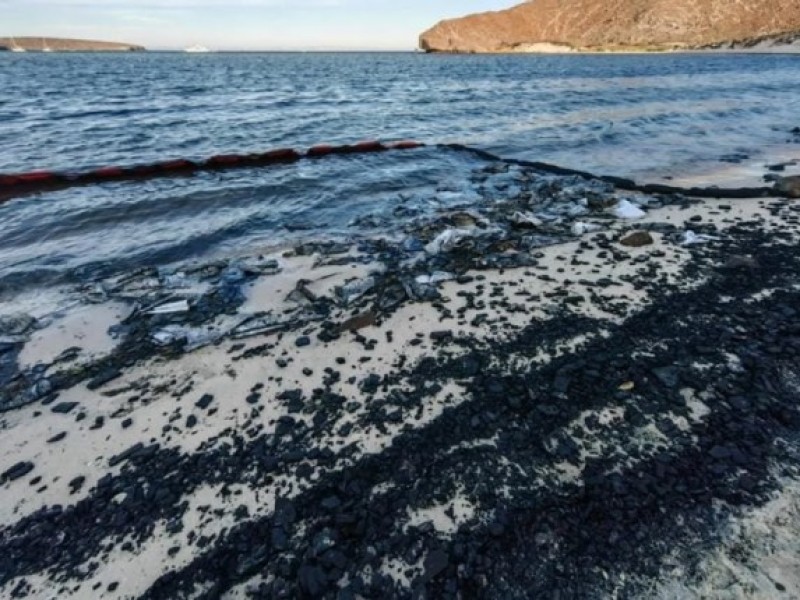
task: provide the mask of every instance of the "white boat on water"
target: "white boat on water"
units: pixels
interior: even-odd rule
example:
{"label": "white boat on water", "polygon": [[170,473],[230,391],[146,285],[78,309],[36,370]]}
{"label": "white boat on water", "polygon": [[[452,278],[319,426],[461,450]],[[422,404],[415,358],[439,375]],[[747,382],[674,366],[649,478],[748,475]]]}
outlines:
{"label": "white boat on water", "polygon": [[207,53],[211,52],[207,47],[199,45],[195,45],[185,49],[186,54],[187,53]]}
{"label": "white boat on water", "polygon": [[18,45],[13,37],[11,39],[11,45],[12,43],[10,50],[11,52],[22,53],[26,52],[26,50]]}
{"label": "white boat on water", "polygon": [[52,51],[52,49],[48,46],[45,38],[42,38],[42,52],[47,53],[53,52]]}

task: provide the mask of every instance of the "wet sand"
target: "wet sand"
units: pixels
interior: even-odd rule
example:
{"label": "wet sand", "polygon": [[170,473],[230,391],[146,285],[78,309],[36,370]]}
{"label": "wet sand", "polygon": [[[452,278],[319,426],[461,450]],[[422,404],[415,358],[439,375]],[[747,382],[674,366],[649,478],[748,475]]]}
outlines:
{"label": "wet sand", "polygon": [[[462,248],[416,254],[427,297],[393,299],[393,272],[409,265],[357,247],[334,252],[283,252],[250,260],[253,275],[235,280],[241,296],[209,319],[190,322],[202,303],[192,300],[189,317],[151,316],[141,331],[142,307],[128,282],[107,297],[59,311],[15,350],[20,368],[45,370],[54,391],[0,414],[3,450],[0,454],[0,595],[37,598],[320,597],[544,597],[705,597],[790,598],[800,596],[796,571],[798,520],[800,336],[795,320],[800,302],[797,201],[767,199],[668,203],[635,220],[611,220],[601,212],[580,217],[600,230],[528,251],[525,266],[482,266],[479,254],[455,274]],[[639,248],[620,243],[635,231],[648,231],[651,241]],[[249,314],[260,329],[233,336]],[[507,236],[504,260],[520,255]],[[137,354],[136,344],[153,345],[150,358]],[[233,278],[228,264],[213,281]]]}

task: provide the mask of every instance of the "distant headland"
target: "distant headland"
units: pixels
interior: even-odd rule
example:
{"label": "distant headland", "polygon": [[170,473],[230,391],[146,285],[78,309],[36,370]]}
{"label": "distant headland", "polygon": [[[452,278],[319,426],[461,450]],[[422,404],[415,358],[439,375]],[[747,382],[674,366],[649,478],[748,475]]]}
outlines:
{"label": "distant headland", "polygon": [[0,37],[0,51],[21,52],[138,52],[147,50],[142,46],[124,43],[88,40],[71,39],[44,37]]}
{"label": "distant headland", "polygon": [[704,50],[771,51],[800,52],[800,3],[796,0],[630,0],[612,3],[606,0],[530,0],[507,10],[469,15],[465,17],[442,21],[421,35],[420,48],[428,52],[478,53],[512,52],[642,52]]}

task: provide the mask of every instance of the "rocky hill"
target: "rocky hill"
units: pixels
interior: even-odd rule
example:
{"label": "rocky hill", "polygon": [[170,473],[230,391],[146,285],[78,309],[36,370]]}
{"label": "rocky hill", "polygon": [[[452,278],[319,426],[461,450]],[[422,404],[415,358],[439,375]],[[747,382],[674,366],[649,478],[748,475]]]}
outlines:
{"label": "rocky hill", "polygon": [[48,49],[54,52],[117,52],[144,51],[145,47],[124,43],[120,43],[86,40],[40,37],[20,37],[8,38],[0,38],[0,49],[10,50],[16,47],[29,52],[41,52]]}
{"label": "rocky hill", "polygon": [[421,35],[419,47],[430,52],[513,52],[667,50],[724,47],[746,48],[797,44],[800,39],[800,0],[530,0],[507,10],[483,13],[442,21]]}

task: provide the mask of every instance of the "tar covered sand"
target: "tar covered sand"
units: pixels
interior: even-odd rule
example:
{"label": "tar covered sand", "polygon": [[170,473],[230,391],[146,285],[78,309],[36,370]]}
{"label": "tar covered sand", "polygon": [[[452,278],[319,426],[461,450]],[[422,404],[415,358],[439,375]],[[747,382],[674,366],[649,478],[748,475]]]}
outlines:
{"label": "tar covered sand", "polygon": [[36,310],[13,315],[4,303],[0,349],[0,596],[11,598],[800,598],[800,412],[800,201],[787,199],[703,200],[622,192],[606,182],[494,163],[474,170],[465,204],[421,220],[409,219],[402,235],[344,243],[322,242],[245,256],[140,270],[63,289],[54,297],[12,302]]}

